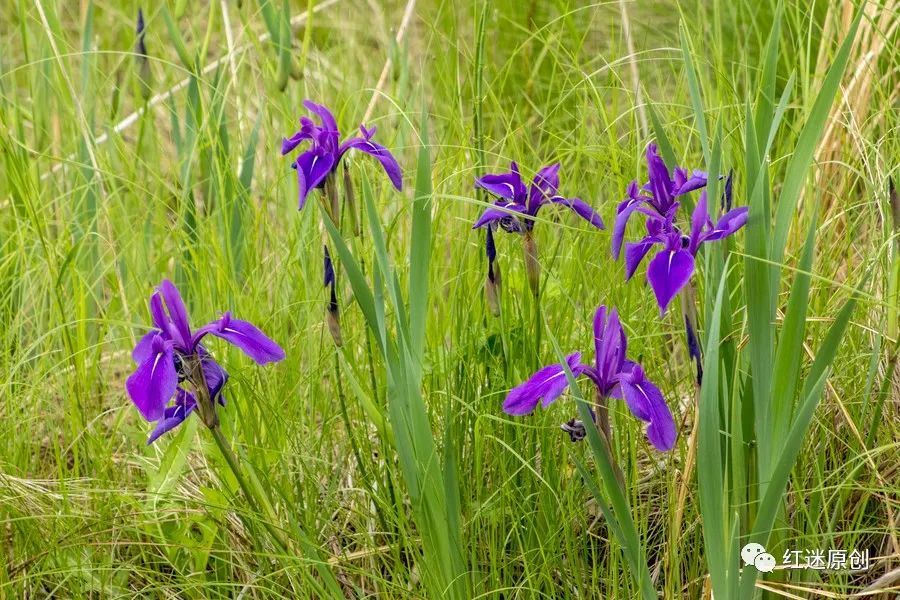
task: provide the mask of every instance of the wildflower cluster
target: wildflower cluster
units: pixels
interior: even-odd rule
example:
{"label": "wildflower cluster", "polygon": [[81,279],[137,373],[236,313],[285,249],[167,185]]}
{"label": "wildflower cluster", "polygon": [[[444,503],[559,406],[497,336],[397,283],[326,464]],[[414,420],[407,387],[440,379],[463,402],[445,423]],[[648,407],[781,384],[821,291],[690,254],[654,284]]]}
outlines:
{"label": "wildflower cluster", "polygon": [[[210,430],[218,426],[216,407],[225,403],[224,388],[229,376],[201,342],[207,334],[219,337],[237,347],[259,364],[280,361],[285,357],[284,350],[249,322],[236,319],[226,312],[218,319],[192,333],[183,299],[174,284],[165,279],[150,299],[151,317],[155,328],[139,341],[132,354],[138,367],[126,382],[127,392],[144,418],[157,424],[147,443],[150,443],[180,424],[196,410]],[[301,129],[281,142],[281,155],[289,154],[302,143],[310,142],[309,148],[294,159],[290,165],[298,172],[299,208],[303,208],[310,193],[316,189],[324,190],[329,201],[326,205],[332,216],[336,215],[339,202],[334,185],[338,167],[344,155],[353,148],[377,158],[396,190],[402,190],[402,173],[396,160],[386,148],[373,141],[375,128],[360,127],[363,136],[349,138],[342,142],[335,118],[330,109],[306,99],[304,106],[320,120],[318,124],[307,116],[301,117]],[[327,323],[336,345],[343,344],[340,329],[336,273],[327,246],[324,250],[324,285],[328,290]],[[345,192],[351,193],[348,174],[345,181]],[[140,17],[139,33],[144,34]]]}
{"label": "wildflower cluster", "polygon": [[[695,270],[695,258],[703,243],[724,239],[739,230],[747,221],[747,207],[731,209],[731,176],[725,183],[725,204],[730,209],[714,223],[709,212],[706,190],[702,191],[691,216],[689,229],[682,230],[677,221],[682,196],[707,186],[707,173],[676,167],[672,174],[659,155],[655,144],[647,148],[648,182],[641,187],[635,180],[628,186],[627,196],[618,206],[612,234],[612,252],[615,259],[620,257],[627,224],[634,212],[645,215],[646,235],[639,241],[625,243],[626,279],[630,279],[652,248],[661,247],[647,267],[647,279],[663,314],[675,296],[685,288]],[[594,319],[595,355],[593,365],[581,362],[581,352],[568,355],[566,365],[554,364],[538,370],[525,382],[509,391],[503,405],[504,412],[516,416],[531,413],[539,403],[546,407],[558,398],[569,385],[568,371],[575,377],[585,375],[594,385],[597,391],[592,414],[609,442],[610,434],[606,403],[610,398],[623,400],[633,415],[648,424],[646,432],[649,441],[656,449],[664,451],[673,448],[677,435],[674,420],[659,388],[648,379],[642,366],[626,358],[627,339],[616,310],[600,305]],[[558,196],[559,163],[540,169],[529,188],[523,183],[517,164],[512,162],[510,173],[488,175],[476,180],[476,186],[499,198],[476,222],[473,228],[487,227],[486,247],[488,260],[487,296],[492,312],[499,313],[499,282],[493,234],[494,225],[508,232],[522,234],[525,241],[525,264],[531,290],[537,297],[539,265],[531,233],[538,210],[546,203],[566,205],[596,228],[603,229],[603,221],[588,204],[577,198]],[[695,317],[686,315],[685,320],[690,356],[698,362],[698,383],[702,375]],[[561,426],[574,441],[584,438],[584,425],[575,418]]]}
{"label": "wildflower cluster", "polygon": [[[206,335],[218,336],[236,346],[261,365],[285,358],[281,348],[250,323],[233,318],[229,313],[192,333],[184,304],[175,286],[166,279],[151,298],[150,309],[155,329],[142,338],[132,354],[138,365],[125,387],[144,418],[157,423],[149,442],[180,424],[195,410],[210,429],[217,425],[216,406],[224,403],[223,389],[229,376],[201,342]],[[640,186],[636,180],[628,186],[626,198],[618,205],[612,235],[612,254],[617,260],[624,250],[626,280],[631,278],[652,248],[660,247],[647,266],[647,279],[662,313],[687,285],[696,267],[695,259],[702,244],[731,236],[747,222],[747,207],[731,209],[731,176],[726,183],[725,203],[730,209],[714,222],[710,215],[706,190],[708,174],[676,167],[671,173],[652,143],[647,150],[648,182]],[[568,355],[566,365],[545,366],[508,393],[502,407],[510,415],[524,415],[555,401],[569,385],[568,374],[587,377],[596,387],[595,414],[608,437],[607,405],[609,399],[622,399],[634,416],[648,424],[646,433],[651,445],[660,450],[671,450],[676,438],[675,422],[659,388],[648,379],[642,366],[626,358],[627,338],[616,309],[599,306],[594,317],[594,362],[584,363],[579,352]],[[486,294],[492,313],[500,313],[501,277],[494,234],[497,229],[522,236],[526,270],[532,294],[539,299],[539,264],[537,248],[532,233],[540,209],[548,205],[565,206],[596,229],[604,229],[603,219],[585,200],[560,195],[560,163],[544,166],[527,185],[516,162],[511,163],[509,172],[482,176],[474,184],[496,198],[472,226],[486,229],[485,247],[488,263]],[[290,166],[297,171],[299,207],[303,208],[312,190],[324,190],[324,208],[333,218],[341,204],[335,184],[338,167],[347,151],[355,149],[377,158],[395,189],[402,190],[402,173],[396,160],[386,148],[372,140],[376,130],[360,126],[362,136],[341,140],[335,116],[326,107],[308,100],[303,104],[319,121],[303,116],[300,129],[281,143],[281,154],[289,154],[306,141],[310,146],[294,158]],[[328,291],[326,319],[336,346],[343,343],[340,327],[336,270],[326,245],[324,249],[324,284]],[[645,216],[646,235],[637,242],[624,242],[627,223],[636,212]],[[681,196],[702,189],[686,229],[678,223]],[[574,440],[583,437],[583,424],[573,420],[563,426]],[[700,357],[695,328],[688,323],[690,354]],[[344,185],[348,203],[353,201],[350,179],[346,169]]]}

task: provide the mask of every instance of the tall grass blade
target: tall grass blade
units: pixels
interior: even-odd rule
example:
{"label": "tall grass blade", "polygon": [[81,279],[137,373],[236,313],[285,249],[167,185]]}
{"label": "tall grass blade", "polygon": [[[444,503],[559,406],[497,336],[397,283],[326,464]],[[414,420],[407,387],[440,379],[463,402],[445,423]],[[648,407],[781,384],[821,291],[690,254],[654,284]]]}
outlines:
{"label": "tall grass blade", "polygon": [[[648,100],[647,106],[658,149],[665,163],[669,170],[673,170],[678,164],[676,155],[666,133],[666,132],[654,103]],[[645,97],[650,97],[645,93]]]}
{"label": "tall grass blade", "polygon": [[[801,395],[803,401],[791,425],[783,446],[772,469],[766,473],[765,490],[762,494],[756,519],[749,540],[765,545],[771,533],[777,513],[782,504],[789,477],[801,448],[804,438],[822,394],[828,370],[833,362],[840,342],[855,308],[857,295],[853,295],[845,304],[827,333],[805,381]],[[748,600],[753,597],[753,588],[757,573],[756,569],[745,569],[741,584],[742,597]]]}
{"label": "tall grass blade", "polygon": [[251,210],[251,189],[254,173],[256,152],[262,119],[262,114],[257,119],[249,138],[241,160],[238,176],[238,193],[228,197],[227,201],[231,207],[229,219],[230,243],[234,272],[239,279],[243,271],[245,237],[247,233],[245,222]]}
{"label": "tall grass blade", "polygon": [[[817,143],[824,130],[830,110],[844,74],[851,49],[864,11],[860,8],[845,37],[825,78],[804,126],[800,134],[785,173],[777,205],[773,233],[771,241],[771,260],[776,264],[782,261],[787,241],[788,232],[799,200],[801,189],[807,177],[809,167],[813,159]],[[771,277],[777,282],[778,270],[773,268]]]}
{"label": "tall grass blade", "polygon": [[706,554],[714,593],[717,598],[727,598],[731,579],[735,574],[730,568],[730,543],[726,536],[732,529],[728,522],[729,511],[726,505],[727,498],[725,476],[723,470],[720,401],[719,395],[720,383],[720,330],[723,299],[727,282],[727,263],[720,279],[705,345],[704,378],[700,393],[699,407],[697,468],[700,505]]}
{"label": "tall grass blade", "polygon": [[[783,11],[783,1],[779,0],[768,39],[763,60],[763,66],[758,88],[756,117],[755,121],[756,131],[756,138],[759,143],[766,138],[767,133],[770,129],[774,131],[778,127],[770,127],[773,113],[776,90],[777,69],[779,53],[781,26]],[[760,152],[760,156],[765,156],[767,152]]]}
{"label": "tall grass blade", "polygon": [[421,364],[424,357],[425,331],[428,303],[431,244],[431,220],[432,198],[431,163],[429,155],[428,125],[426,115],[423,111],[420,135],[421,142],[416,173],[416,182],[412,210],[412,227],[409,260],[410,271],[409,278],[410,328],[412,347],[415,356]]}
{"label": "tall grass blade", "polygon": [[159,10],[162,16],[171,41],[180,60],[184,66],[190,73],[197,73],[197,61],[195,57],[192,57],[188,50],[183,37],[177,24],[167,6],[166,3],[159,3]]}
{"label": "tall grass blade", "polygon": [[772,449],[771,456],[778,456],[792,418],[793,403],[797,390],[801,361],[796,358],[803,355],[803,345],[805,337],[807,313],[813,261],[817,220],[814,216],[811,222],[796,276],[791,291],[776,349],[773,378],[773,424],[775,429],[771,439]]}
{"label": "tall grass blade", "polygon": [[[765,546],[771,533],[777,513],[781,505],[791,471],[802,447],[802,443],[822,394],[827,374],[823,372],[820,377],[812,383],[811,388],[804,400],[788,435],[782,453],[773,470],[766,492],[761,501],[754,526],[748,541],[759,543]],[[758,574],[757,568],[748,568],[743,569],[741,580],[741,597],[748,600],[755,596],[755,584]]]}
{"label": "tall grass blade", "polygon": [[692,106],[705,161],[708,165],[711,160],[711,155],[709,138],[701,92],[696,70],[686,28],[682,25],[680,29],[680,42],[686,73]]}
{"label": "tall grass blade", "polygon": [[[368,180],[363,176],[361,187],[375,256],[374,274],[374,295],[365,280],[358,262],[329,218],[325,215],[326,228],[369,326],[378,341],[387,372],[388,419],[392,436],[421,540],[423,582],[431,597],[463,599],[468,597],[468,583],[460,538],[459,493],[455,459],[441,460],[422,393],[422,371],[421,358],[424,352],[424,315],[428,300],[426,283],[410,281],[410,290],[422,295],[405,302],[397,274],[390,262],[387,245]],[[425,250],[432,234],[421,230],[430,227],[430,211],[423,214],[430,201],[430,193],[424,193],[430,186],[430,163],[427,152],[420,152],[419,182],[413,216],[414,239],[418,249]],[[414,339],[410,332],[412,312],[418,313],[418,337]],[[389,327],[382,298],[389,300],[392,313]],[[427,265],[412,268],[418,277],[427,272]],[[429,251],[415,256],[417,260],[428,260]],[[444,448],[445,454],[456,450]]]}

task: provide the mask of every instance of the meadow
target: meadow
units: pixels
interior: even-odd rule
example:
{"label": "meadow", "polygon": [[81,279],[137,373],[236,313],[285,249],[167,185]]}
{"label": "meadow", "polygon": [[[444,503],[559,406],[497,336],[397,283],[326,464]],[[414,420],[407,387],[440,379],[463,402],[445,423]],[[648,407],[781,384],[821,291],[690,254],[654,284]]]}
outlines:
{"label": "meadow", "polygon": [[[95,1],[7,0],[0,2],[0,598],[597,598],[612,599],[897,598],[900,593],[900,322],[900,135],[900,5],[895,0],[471,1],[262,0],[148,3]],[[527,185],[544,166],[559,163],[558,193],[535,214],[517,213],[487,175],[507,173],[515,160]],[[647,183],[650,145],[659,149],[657,171],[701,170],[702,186],[679,195],[665,226],[654,208],[669,191]],[[304,99],[329,107],[342,137],[363,136],[327,173],[305,153],[312,147],[329,161],[330,130]],[[630,244],[669,226],[631,278],[612,250],[617,229]],[[212,321],[202,348],[182,334],[166,280],[178,287],[194,329]],[[173,428],[147,444],[163,406],[140,404],[173,397],[176,377],[182,389],[170,405]],[[600,305],[617,311],[622,338],[606,320],[606,347],[593,319]],[[210,382],[206,351],[229,373],[223,388]],[[667,253],[668,271],[653,281],[654,253]],[[641,204],[622,231],[616,224],[630,199]],[[383,144],[403,174],[394,182],[388,158],[368,142]],[[172,324],[148,301],[159,287]],[[488,209],[501,210],[487,226],[472,228]],[[172,388],[153,380],[160,359]],[[717,217],[739,207],[741,215],[723,226]],[[617,364],[593,371],[595,353]],[[148,378],[131,379],[149,355]],[[663,431],[668,410],[676,438]],[[281,147],[298,130],[298,148]]]}

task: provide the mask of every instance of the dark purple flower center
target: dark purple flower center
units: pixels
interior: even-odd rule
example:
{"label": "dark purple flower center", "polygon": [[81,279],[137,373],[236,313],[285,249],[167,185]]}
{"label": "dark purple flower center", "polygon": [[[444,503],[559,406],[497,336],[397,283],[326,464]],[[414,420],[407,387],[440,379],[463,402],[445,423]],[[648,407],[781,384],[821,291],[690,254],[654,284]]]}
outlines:
{"label": "dark purple flower center", "polygon": [[178,375],[178,381],[179,383],[183,382],[186,378],[185,368],[184,361],[182,358],[182,353],[176,350],[173,354],[173,360],[177,375]]}
{"label": "dark purple flower center", "polygon": [[[503,218],[499,220],[499,226],[505,231],[509,233],[519,233],[523,230],[517,218],[510,215]],[[530,229],[526,223],[526,228]]]}

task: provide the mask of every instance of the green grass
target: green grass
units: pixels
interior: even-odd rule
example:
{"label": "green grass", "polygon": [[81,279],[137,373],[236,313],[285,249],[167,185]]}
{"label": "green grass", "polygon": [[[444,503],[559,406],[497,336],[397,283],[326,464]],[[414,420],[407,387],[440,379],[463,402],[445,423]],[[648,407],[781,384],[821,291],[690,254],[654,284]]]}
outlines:
{"label": "green grass", "polygon": [[[408,27],[401,27],[406,3],[311,2],[313,17],[288,24],[307,2],[171,3],[145,7],[150,76],[134,55],[136,4],[2,0],[0,26],[0,597],[331,597],[336,584],[347,597],[420,598],[710,598],[766,597],[846,598],[874,584],[870,597],[895,598],[900,554],[898,308],[900,237],[887,190],[899,157],[897,2],[868,2],[853,43],[840,52],[857,7],[829,2],[773,2],[625,2],[634,53],[629,53],[620,3],[418,1]],[[698,260],[697,290],[708,374],[695,411],[695,388],[677,305],[661,318],[641,270],[630,283],[610,254],[610,231],[598,232],[565,211],[544,210],[535,229],[542,268],[540,313],[534,310],[518,237],[497,232],[503,312],[494,318],[484,299],[484,233],[469,229],[488,198],[474,192],[473,178],[517,160],[527,174],[558,159],[563,192],[597,207],[609,227],[630,179],[645,179],[644,148],[659,138],[665,158],[695,168],[735,169],[735,205],[752,205],[752,225]],[[147,448],[149,429],[123,391],[133,345],[149,324],[147,298],[164,276],[178,283],[196,324],[227,310],[258,325],[286,349],[286,361],[261,368],[222,342],[210,346],[231,374],[221,427],[251,478],[272,498],[272,510],[252,510],[209,433],[196,419]],[[629,350],[663,391],[679,423],[679,443],[670,454],[655,452],[622,402],[612,402],[613,453],[625,476],[610,522],[603,515],[615,486],[594,443],[571,444],[558,426],[579,413],[572,395],[526,418],[508,417],[499,408],[507,391],[563,352],[589,348],[592,312],[601,303],[617,307],[629,334]],[[280,138],[296,130],[305,97],[330,105],[349,134],[374,102],[368,122],[404,168],[404,191],[396,194],[375,162],[360,153],[349,164],[364,233],[354,238],[349,221],[327,226],[317,197],[298,213],[294,172],[279,154]],[[869,549],[874,561],[868,572],[794,571],[738,579],[736,552],[753,534],[779,559],[786,549]],[[336,350],[326,326],[321,247],[327,239],[339,264],[343,348]],[[698,461],[686,482],[690,432],[698,422]],[[272,527],[302,543],[289,552],[273,542]],[[628,508],[636,537],[621,532],[623,506]],[[645,560],[654,592],[640,582]]]}

